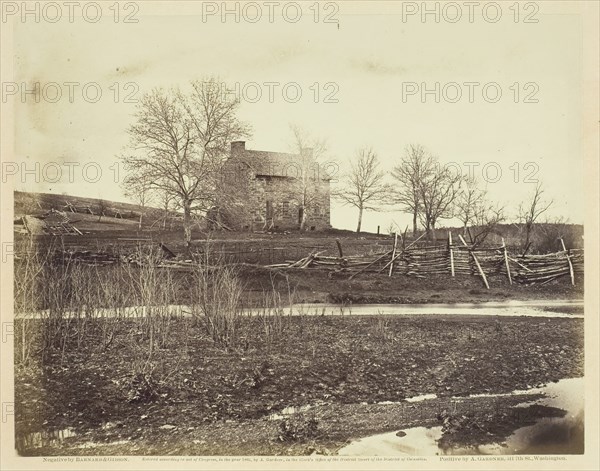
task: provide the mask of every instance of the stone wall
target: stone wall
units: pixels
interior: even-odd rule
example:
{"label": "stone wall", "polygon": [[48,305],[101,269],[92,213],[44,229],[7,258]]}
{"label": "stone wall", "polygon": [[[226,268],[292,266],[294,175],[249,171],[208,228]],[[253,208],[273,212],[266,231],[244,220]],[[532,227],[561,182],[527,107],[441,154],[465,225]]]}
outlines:
{"label": "stone wall", "polygon": [[[300,180],[282,176],[256,175],[254,171],[240,159],[245,155],[243,149],[238,149],[225,164],[223,171],[223,185],[220,192],[230,200],[228,205],[230,217],[229,225],[241,230],[257,230],[268,229],[271,225],[271,217],[273,223],[272,228],[281,230],[298,229],[300,224],[300,215],[302,188]],[[318,179],[311,179],[308,185],[305,230],[322,230],[330,228],[330,181]]]}
{"label": "stone wall", "polygon": [[[300,224],[301,197],[303,193],[301,184],[297,180],[281,177],[258,176],[250,182],[249,200],[251,211],[251,226],[253,230],[262,229],[267,221],[270,225],[270,218],[268,213],[270,210],[274,229],[298,229]],[[307,192],[308,196],[308,202],[306,206],[306,230],[321,230],[330,228],[330,194],[328,181],[311,181]]]}

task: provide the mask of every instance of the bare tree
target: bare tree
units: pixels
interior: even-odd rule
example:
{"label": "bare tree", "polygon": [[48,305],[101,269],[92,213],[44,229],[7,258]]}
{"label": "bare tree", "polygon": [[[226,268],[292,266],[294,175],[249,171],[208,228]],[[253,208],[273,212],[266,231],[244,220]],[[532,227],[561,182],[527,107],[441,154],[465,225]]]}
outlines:
{"label": "bare tree", "polygon": [[222,93],[222,88],[216,80],[212,78],[204,82],[191,82],[192,91],[187,94],[177,90],[156,89],[142,97],[135,115],[135,122],[128,130],[131,152],[123,157],[127,169],[132,176],[137,176],[151,182],[152,188],[172,195],[183,208],[185,244],[189,247],[191,240],[192,212],[205,210],[213,205],[215,198],[215,181],[221,166],[227,155],[230,141],[249,135],[249,127],[239,121],[236,116],[239,102]]}
{"label": "bare tree", "polygon": [[480,189],[477,180],[473,177],[468,176],[463,179],[463,183],[456,197],[455,206],[455,216],[463,223],[463,236],[467,235],[468,226],[474,222],[477,210],[481,208],[484,202],[485,196],[485,191]]}
{"label": "bare tree", "polygon": [[25,214],[32,214],[42,209],[39,199],[39,195],[32,193],[22,193],[22,197],[18,199],[22,205],[22,209]]}
{"label": "bare tree", "polygon": [[129,175],[124,181],[123,185],[125,191],[125,195],[135,200],[139,207],[140,211],[138,230],[141,230],[142,226],[143,218],[146,206],[150,203],[154,196],[152,192],[153,187],[152,182],[148,180],[146,175]]}
{"label": "bare tree", "polygon": [[351,205],[357,208],[359,212],[356,232],[360,232],[362,223],[363,210],[377,210],[379,204],[383,202],[387,186],[384,182],[384,172],[380,170],[378,157],[374,151],[369,147],[358,150],[354,159],[349,161],[349,170],[342,179],[340,189],[335,192],[334,196],[341,200],[345,205]]}
{"label": "bare tree", "polygon": [[576,247],[581,238],[581,234],[578,230],[578,225],[571,224],[568,218],[560,216],[552,217],[546,216],[536,227],[538,233],[536,237],[536,248],[538,252],[547,253],[562,249],[560,242],[561,238],[567,247]]}
{"label": "bare tree", "polygon": [[392,176],[395,180],[397,184],[392,188],[393,198],[393,202],[400,205],[401,210],[411,213],[413,217],[413,236],[417,234],[419,214],[422,208],[421,202],[422,194],[421,189],[423,180],[430,171],[434,164],[434,160],[427,150],[423,146],[416,144],[412,144],[406,147],[405,152],[400,162],[392,171]]}
{"label": "bare tree", "polygon": [[490,234],[506,219],[503,206],[486,201],[485,195],[479,202],[475,203],[473,210],[473,215],[471,228],[468,230],[470,239],[473,246],[477,246],[483,243]]}
{"label": "bare tree", "polygon": [[518,215],[519,221],[525,226],[525,239],[523,248],[525,253],[528,249],[531,241],[531,236],[535,222],[544,213],[552,206],[554,200],[546,200],[543,196],[545,192],[541,182],[538,182],[529,200],[520,204],[519,206]]}
{"label": "bare tree", "polygon": [[387,233],[391,235],[393,235],[397,233],[401,233],[401,231],[398,225],[395,221],[393,221],[389,223],[387,227]]}
{"label": "bare tree", "polygon": [[462,181],[454,202],[455,209],[453,215],[463,223],[463,236],[469,236],[471,243],[475,246],[482,244],[489,235],[496,229],[499,224],[505,220],[504,207],[498,204],[493,203],[488,200],[487,190],[479,188],[479,182],[472,176],[462,177]]}
{"label": "bare tree", "polygon": [[105,213],[108,208],[108,204],[105,200],[101,199],[97,201],[96,205],[96,209],[98,213],[98,222],[100,222]]}
{"label": "bare tree", "polygon": [[300,213],[300,231],[304,230],[306,225],[307,213],[311,210],[314,203],[318,196],[317,190],[321,179],[329,177],[324,174],[324,168],[321,164],[327,149],[325,141],[311,136],[303,129],[296,125],[290,125],[293,137],[292,146],[294,151],[298,156],[297,169],[295,177],[295,190]]}
{"label": "bare tree", "polygon": [[448,167],[442,166],[432,157],[433,164],[426,169],[419,182],[420,203],[422,208],[420,215],[422,223],[429,237],[435,240],[435,230],[437,222],[441,219],[450,218],[454,216],[454,201],[460,189],[462,178],[459,172],[454,172]]}
{"label": "bare tree", "polygon": [[165,229],[167,221],[169,218],[174,197],[170,192],[166,191],[161,191],[158,195],[159,200],[161,204],[163,211],[163,229]]}

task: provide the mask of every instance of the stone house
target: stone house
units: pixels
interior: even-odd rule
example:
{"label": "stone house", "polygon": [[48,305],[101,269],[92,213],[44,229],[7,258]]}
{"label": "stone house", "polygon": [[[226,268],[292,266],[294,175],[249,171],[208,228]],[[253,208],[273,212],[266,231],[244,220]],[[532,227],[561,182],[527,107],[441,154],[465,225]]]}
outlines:
{"label": "stone house", "polygon": [[233,141],[230,156],[223,166],[222,174],[220,196],[230,200],[219,206],[227,208],[227,221],[231,227],[240,230],[274,230],[299,229],[304,216],[306,230],[322,230],[330,228],[330,178],[312,158],[312,150],[306,149],[305,155],[254,150],[246,149],[245,141]]}

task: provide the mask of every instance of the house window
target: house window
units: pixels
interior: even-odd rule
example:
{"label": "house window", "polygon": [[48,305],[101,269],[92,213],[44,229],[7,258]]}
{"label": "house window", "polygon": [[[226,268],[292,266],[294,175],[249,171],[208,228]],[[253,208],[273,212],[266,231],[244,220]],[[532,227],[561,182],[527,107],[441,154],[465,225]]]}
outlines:
{"label": "house window", "polygon": [[282,201],[282,213],[283,217],[289,217],[289,215],[290,205],[288,201],[284,201],[283,203]]}
{"label": "house window", "polygon": [[314,215],[316,216],[320,216],[321,214],[321,210],[319,205],[315,205],[314,210]]}

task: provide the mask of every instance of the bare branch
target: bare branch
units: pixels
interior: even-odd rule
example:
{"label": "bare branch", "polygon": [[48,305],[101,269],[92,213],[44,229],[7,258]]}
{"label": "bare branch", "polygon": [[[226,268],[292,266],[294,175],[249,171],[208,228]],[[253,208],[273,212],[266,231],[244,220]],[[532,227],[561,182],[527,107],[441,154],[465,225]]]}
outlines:
{"label": "bare branch", "polygon": [[249,135],[250,128],[235,117],[239,103],[223,95],[216,80],[211,78],[204,82],[196,81],[191,84],[192,92],[186,94],[177,89],[167,90],[155,89],[143,96],[135,112],[135,121],[129,128],[129,151],[121,157],[129,174],[124,184],[138,197],[150,190],[159,192],[167,199],[174,199],[184,212],[184,232],[186,244],[191,242],[191,217],[193,211],[205,211],[213,205],[217,197],[216,186],[220,169],[228,154],[230,141]]}
{"label": "bare branch", "polygon": [[532,193],[530,200],[519,205],[518,215],[519,221],[525,226],[525,234],[524,249],[528,248],[530,244],[532,231],[537,220],[543,214],[552,206],[554,200],[545,200],[543,196],[545,192],[541,182],[538,182]]}
{"label": "bare branch", "polygon": [[355,207],[359,210],[359,215],[357,227],[357,232],[360,232],[361,228],[363,211],[368,209],[374,211],[379,209],[379,205],[383,203],[387,187],[384,182],[384,172],[380,170],[378,157],[374,151],[370,148],[359,149],[354,158],[349,161],[349,170],[342,179],[340,187],[333,195],[346,205],[351,205]]}

